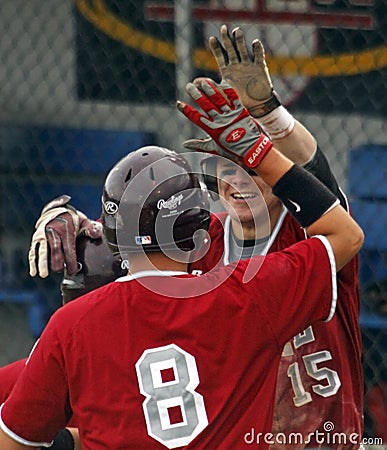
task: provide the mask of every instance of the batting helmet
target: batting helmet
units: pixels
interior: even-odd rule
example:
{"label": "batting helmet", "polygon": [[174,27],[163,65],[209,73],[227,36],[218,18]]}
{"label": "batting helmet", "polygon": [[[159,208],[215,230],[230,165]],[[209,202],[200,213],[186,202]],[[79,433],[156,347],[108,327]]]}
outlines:
{"label": "batting helmet", "polygon": [[102,221],[107,241],[113,253],[124,252],[155,251],[175,249],[186,251],[194,250],[195,242],[199,248],[204,241],[204,234],[198,230],[207,230],[209,225],[209,196],[205,185],[199,181],[185,158],[177,153],[157,146],[147,146],[129,154],[118,162],[109,173],[105,181],[102,198]]}
{"label": "batting helmet", "polygon": [[96,240],[82,235],[77,238],[76,245],[76,251],[79,270],[75,275],[69,275],[65,270],[63,279],[61,285],[62,300],[64,304],[74,299],[108,283],[128,273],[128,262],[122,260],[119,255],[113,255],[109,248],[105,237]]}
{"label": "batting helmet", "polygon": [[212,155],[202,159],[200,163],[202,171],[204,181],[209,191],[211,198],[215,201],[219,199],[218,192],[218,186],[217,169],[216,171],[217,163],[217,158]]}

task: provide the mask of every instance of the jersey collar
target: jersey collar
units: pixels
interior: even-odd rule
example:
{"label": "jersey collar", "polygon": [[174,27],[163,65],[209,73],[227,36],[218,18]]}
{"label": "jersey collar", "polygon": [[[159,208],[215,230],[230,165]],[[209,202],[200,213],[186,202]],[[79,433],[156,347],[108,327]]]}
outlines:
{"label": "jersey collar", "polygon": [[[224,250],[223,261],[224,265],[230,264],[229,258],[230,256],[230,246],[229,241],[230,243],[231,223],[231,217],[228,215],[226,218],[224,225]],[[278,220],[266,244],[262,250],[261,255],[266,255],[278,234],[287,213],[287,209],[283,206],[282,211]]]}
{"label": "jersey collar", "polygon": [[114,281],[117,282],[124,282],[140,278],[152,276],[153,277],[166,277],[183,275],[187,275],[189,273],[182,271],[168,271],[150,270],[146,270],[144,271],[140,271],[133,274],[129,274],[125,276],[119,278]]}

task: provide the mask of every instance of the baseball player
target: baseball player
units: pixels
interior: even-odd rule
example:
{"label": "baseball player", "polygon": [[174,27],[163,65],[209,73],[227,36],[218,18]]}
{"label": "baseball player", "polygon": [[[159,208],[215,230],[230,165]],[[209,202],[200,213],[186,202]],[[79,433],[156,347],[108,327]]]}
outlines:
{"label": "baseball player", "polygon": [[[71,198],[67,196],[62,196],[48,204],[43,209],[41,217],[48,214],[52,215],[54,210],[55,219],[49,219],[48,234],[58,240],[65,230],[70,233],[66,242],[73,242],[74,248],[69,244],[68,250],[75,251],[79,270],[71,277],[66,271],[61,284],[62,302],[65,304],[86,293],[111,282],[127,273],[127,261],[123,261],[120,255],[114,255],[109,249],[104,235],[96,238],[100,224],[85,218],[83,214],[77,211],[70,205],[67,213],[63,215],[63,208]],[[27,357],[19,360],[0,368],[0,404],[4,403],[8,397],[18,377],[26,364]],[[52,450],[60,450],[62,440],[72,439],[66,430],[62,430],[54,440]],[[77,418],[73,415],[67,425],[71,430],[71,434],[76,434]],[[71,229],[81,222],[83,227],[76,239]],[[56,251],[56,260],[63,258],[63,254]],[[41,235],[39,227],[37,235]],[[83,217],[83,222],[78,219]],[[53,225],[53,229],[49,228]]]}
{"label": "baseball player", "polygon": [[[356,257],[338,274],[339,298],[346,299],[339,303],[338,311],[333,320],[326,324],[318,324],[317,334],[315,328],[306,330],[306,338],[296,337],[285,346],[278,379],[276,412],[273,430],[277,433],[295,434],[298,440],[282,446],[280,440],[273,439],[272,448],[287,448],[326,447],[325,443],[307,442],[309,434],[317,430],[323,433],[326,422],[333,423],[336,431],[362,435],[362,399],[361,350],[358,320],[359,304]],[[253,43],[254,59],[249,57],[241,29],[234,30],[232,40],[224,26],[221,31],[224,47],[214,38],[210,38],[210,45],[224,78],[232,83],[251,112],[270,134],[277,148],[320,178],[340,199],[343,206],[347,208],[346,200],[337,185],[326,161],[309,132],[284,109],[274,92],[265,62],[262,45],[258,40]],[[191,266],[195,270],[208,271],[216,264],[227,264],[235,259],[285,248],[305,237],[302,230],[259,177],[253,175],[254,184],[253,191],[258,184],[267,202],[271,221],[271,235],[264,239],[264,249],[247,219],[242,235],[235,236],[230,214],[221,214],[212,218],[209,232],[213,243],[205,258]],[[68,274],[76,262],[74,246],[59,252],[60,246],[53,244],[72,242],[80,231],[77,218],[67,221],[66,227],[62,227],[63,218],[72,217],[59,208],[68,206],[59,202],[51,205],[50,222],[40,221],[31,249],[35,249],[38,234],[41,238],[39,269],[35,264],[35,257],[30,260],[31,273],[48,276],[47,257],[47,244],[43,239],[55,236],[50,243],[52,257],[51,264],[57,260],[56,270],[62,269],[65,257],[68,269],[61,287],[65,297],[72,298],[80,294],[79,287],[88,280],[88,271],[81,270],[76,276]],[[186,142],[186,147],[202,150],[213,150],[213,142],[209,140]],[[219,177],[206,177],[213,190],[219,190],[222,198],[226,198],[227,192]],[[91,240],[81,236],[77,239],[90,247],[90,255],[96,249]],[[217,168],[212,167],[214,160],[209,159],[204,162],[206,173]],[[104,250],[107,259],[110,254],[104,246],[100,245],[100,253]],[[111,271],[107,278],[113,280],[117,273]],[[349,444],[341,448],[357,448],[357,444]],[[47,234],[44,229],[45,223],[51,223]],[[322,361],[315,365],[318,358],[330,358]],[[215,185],[211,184],[211,179],[215,179]],[[243,182],[246,190],[246,176]],[[0,380],[4,379],[0,370]],[[257,80],[253,84],[248,80]],[[98,280],[104,282],[103,277]]]}
{"label": "baseball player", "polygon": [[[102,232],[102,226],[100,222],[89,220],[84,214],[68,204],[71,198],[64,194],[45,205],[37,222],[30,253],[37,251],[40,257],[35,260],[37,265],[30,265],[31,271],[36,270],[41,275],[48,276],[48,265],[50,261],[52,270],[65,272],[60,287],[63,305],[84,294],[111,282],[127,273],[128,262],[122,259],[119,254],[113,254],[108,247],[106,239]],[[6,400],[26,362],[27,357],[19,360],[0,368],[0,405]],[[75,425],[76,421],[73,417],[69,425]],[[70,275],[69,270],[76,271]]]}
{"label": "baseball player", "polygon": [[[224,93],[213,82],[207,81],[197,87],[190,83],[187,88],[204,110],[207,121],[214,109],[220,113],[212,119],[216,125],[212,134],[228,156],[242,161],[259,174],[288,208],[311,237],[284,251],[231,264],[198,277],[186,273],[191,250],[205,241],[209,219],[207,190],[199,182],[182,156],[160,148],[149,147],[130,154],[116,165],[105,180],[102,221],[109,246],[129,255],[130,267],[128,275],[63,306],[54,314],[30,356],[10,395],[0,410],[0,447],[5,450],[49,445],[58,430],[65,426],[71,414],[77,415],[82,449],[113,448],[171,448],[232,449],[247,448],[252,428],[259,430],[259,439],[271,431],[277,370],[283,346],[292,337],[316,321],[330,319],[334,311],[335,275],[361,248],[363,232],[340,205],[336,197],[315,178],[276,151],[238,99],[236,92],[224,83]],[[240,140],[223,145],[220,138],[225,133],[235,135],[236,130],[242,131]],[[195,109],[179,101],[178,108],[192,118]],[[268,448],[267,442],[259,441],[256,448]],[[247,268],[252,276],[244,283]],[[222,285],[216,284],[219,277],[224,278]],[[320,277],[313,277],[317,269]]]}
{"label": "baseball player", "polygon": [[[271,449],[333,448],[356,450],[359,442],[351,439],[351,435],[363,436],[363,382],[361,356],[362,352],[359,319],[358,257],[356,256],[338,272],[338,309],[331,322],[319,322],[293,337],[284,347],[279,372]],[[216,265],[220,266],[256,254],[264,254],[284,249],[305,238],[304,231],[259,176],[253,175],[249,178],[242,169],[231,168],[231,174],[226,161],[216,162],[216,157],[203,160],[208,186],[218,193],[227,212],[212,216],[209,233],[212,240],[209,250],[201,260],[192,264],[192,270],[207,272]],[[305,128],[295,121],[283,107],[279,105],[266,68],[262,44],[258,41],[253,42],[251,56],[246,46],[242,30],[236,28],[230,37],[227,28],[223,26],[221,30],[223,45],[214,37],[210,38],[210,47],[216,59],[222,75],[239,93],[245,106],[270,135],[276,147],[296,161],[322,181],[340,200],[341,205],[348,211],[347,199],[339,188],[325,157]],[[267,203],[270,220],[270,236],[260,235],[258,227],[260,210],[254,217],[254,199],[248,198],[258,187]],[[215,152],[214,140],[208,139],[187,141],[186,148]],[[341,441],[329,442],[334,434],[342,435]],[[286,441],[283,436],[294,436],[293,442]],[[203,122],[194,118],[193,122],[202,127]]]}

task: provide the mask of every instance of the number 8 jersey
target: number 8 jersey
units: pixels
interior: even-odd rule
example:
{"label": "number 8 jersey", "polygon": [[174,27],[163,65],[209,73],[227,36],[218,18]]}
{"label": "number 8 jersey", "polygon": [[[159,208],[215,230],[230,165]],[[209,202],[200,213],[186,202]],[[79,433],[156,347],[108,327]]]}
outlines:
{"label": "number 8 jersey", "polygon": [[234,450],[252,448],[266,449],[269,444],[272,423],[277,373],[283,347],[287,341],[310,325],[331,317],[334,311],[336,286],[335,265],[331,247],[325,238],[315,237],[263,258],[259,256],[211,271],[199,277],[181,273],[148,271],[121,278],[65,305],[54,314],[35,347],[12,392],[1,408],[0,425],[5,432],[25,445],[48,446],[58,431],[65,426],[72,414],[76,415],[81,437],[83,450],[180,448],[210,450]]}

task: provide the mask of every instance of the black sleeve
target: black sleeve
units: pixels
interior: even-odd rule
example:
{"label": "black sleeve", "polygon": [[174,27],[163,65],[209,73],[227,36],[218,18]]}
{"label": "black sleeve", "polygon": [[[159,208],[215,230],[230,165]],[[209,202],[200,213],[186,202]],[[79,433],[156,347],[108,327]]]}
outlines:
{"label": "black sleeve", "polygon": [[322,182],[340,201],[340,203],[346,210],[348,209],[346,197],[345,196],[339,187],[337,182],[331,170],[327,159],[322,151],[321,151],[318,146],[314,155],[310,161],[302,167],[312,174]]}

